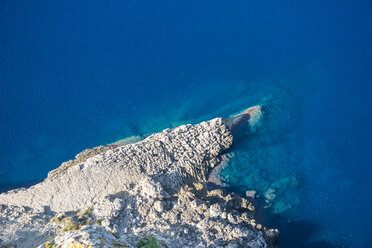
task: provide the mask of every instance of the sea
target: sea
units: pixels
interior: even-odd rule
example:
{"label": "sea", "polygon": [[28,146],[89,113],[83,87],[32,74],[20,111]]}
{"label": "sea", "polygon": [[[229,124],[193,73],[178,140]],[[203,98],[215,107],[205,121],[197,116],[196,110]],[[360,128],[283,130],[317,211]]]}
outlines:
{"label": "sea", "polygon": [[229,151],[230,163],[221,173],[226,189],[244,195],[247,190],[254,190],[258,196],[256,203],[258,221],[271,228],[278,228],[281,234],[278,242],[279,248],[297,248],[372,247],[372,163],[369,157],[372,153],[371,139],[372,53],[372,2],[368,0],[311,0],[215,1],[79,0],[0,0],[0,191],[29,186],[46,178],[48,172],[87,148],[111,143],[124,138],[139,135],[143,136],[186,123],[196,123],[216,117],[228,117],[256,104],[265,106],[265,119],[255,132],[242,132]]}

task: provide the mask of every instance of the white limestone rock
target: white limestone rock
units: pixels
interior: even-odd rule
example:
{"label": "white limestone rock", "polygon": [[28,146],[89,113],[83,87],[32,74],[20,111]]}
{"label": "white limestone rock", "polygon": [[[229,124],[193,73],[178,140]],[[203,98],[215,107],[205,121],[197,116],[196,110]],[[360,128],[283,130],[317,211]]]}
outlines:
{"label": "white limestone rock", "polygon": [[[114,242],[126,242],[131,248],[140,236],[155,237],[160,240],[163,247],[275,247],[274,242],[278,233],[277,229],[268,231],[264,226],[258,231],[253,215],[253,206],[247,200],[220,190],[208,191],[205,186],[208,171],[220,161],[218,157],[222,152],[231,146],[233,138],[230,131],[220,117],[209,121],[194,125],[185,125],[154,134],[139,142],[117,147],[115,146],[102,147],[85,152],[74,160],[53,171],[44,181],[27,189],[18,189],[0,194],[0,246],[35,247],[43,245],[51,236],[55,244],[65,247],[71,242],[99,246],[104,239],[107,247],[113,247]],[[50,222],[51,218],[59,213],[67,218],[65,222],[62,216],[60,222]],[[80,209],[89,209],[89,216],[82,216]]]}

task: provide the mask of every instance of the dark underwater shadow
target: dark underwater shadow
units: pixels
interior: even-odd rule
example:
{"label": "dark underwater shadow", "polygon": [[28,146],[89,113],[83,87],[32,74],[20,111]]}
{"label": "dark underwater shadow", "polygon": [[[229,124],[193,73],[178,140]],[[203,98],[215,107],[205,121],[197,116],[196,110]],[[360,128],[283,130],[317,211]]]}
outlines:
{"label": "dark underwater shadow", "polygon": [[315,224],[307,221],[291,221],[283,216],[279,215],[271,215],[265,218],[270,218],[270,222],[265,225],[277,228],[280,230],[280,235],[277,242],[279,248],[348,248],[351,246],[344,244],[334,244],[324,240],[320,240],[314,241],[313,237],[321,231],[319,227]]}
{"label": "dark underwater shadow", "polygon": [[[307,221],[302,220],[296,221],[291,220],[287,217],[279,214],[274,214],[268,209],[263,209],[264,203],[261,198],[255,199],[249,199],[255,207],[255,219],[260,223],[264,224],[268,228],[275,228],[279,229],[280,233],[279,237],[277,241],[278,248],[351,248],[353,247],[340,241],[339,241],[338,245],[325,240],[313,240],[322,230],[317,224]],[[239,196],[244,197],[244,192],[241,191],[241,186],[237,186],[229,187],[225,188],[217,185],[212,185],[212,188],[209,188],[210,190],[216,188],[223,188],[229,192],[233,192]],[[365,247],[371,247],[370,245]]]}

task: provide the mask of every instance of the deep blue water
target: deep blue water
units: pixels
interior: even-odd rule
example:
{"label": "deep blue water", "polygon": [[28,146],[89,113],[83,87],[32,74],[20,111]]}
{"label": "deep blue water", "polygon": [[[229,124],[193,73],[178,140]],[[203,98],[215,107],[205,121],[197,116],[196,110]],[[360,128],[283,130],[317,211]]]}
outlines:
{"label": "deep blue water", "polygon": [[243,134],[233,147],[237,159],[227,170],[229,187],[239,192],[252,189],[264,191],[276,184],[278,194],[275,204],[261,212],[263,223],[281,230],[279,247],[368,247],[372,246],[371,181],[371,153],[372,35],[372,4],[369,0],[351,1],[342,0],[320,1],[157,1],[72,1],[2,0],[0,7],[0,191],[46,178],[47,172],[86,148],[108,143],[131,135],[146,134],[184,123],[193,123],[217,116],[228,116],[256,104],[265,104],[271,109],[264,126],[254,134]]}

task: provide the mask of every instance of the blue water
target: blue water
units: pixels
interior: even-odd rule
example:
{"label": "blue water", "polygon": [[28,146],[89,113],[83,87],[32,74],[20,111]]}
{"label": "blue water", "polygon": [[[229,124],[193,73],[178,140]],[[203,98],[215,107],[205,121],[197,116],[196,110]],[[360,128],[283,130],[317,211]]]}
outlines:
{"label": "blue water", "polygon": [[277,197],[272,206],[261,210],[260,218],[266,225],[281,229],[279,247],[370,247],[372,243],[371,181],[371,119],[372,5],[370,1],[316,1],[151,1],[110,1],[2,0],[0,7],[0,191],[36,182],[46,177],[47,172],[86,148],[108,143],[131,135],[146,134],[184,123],[193,123],[217,116],[228,116],[256,104],[264,104],[271,108],[264,125],[255,134],[243,133],[232,149],[236,158],[227,171],[229,188],[242,193],[249,189],[263,191],[276,186]]}

